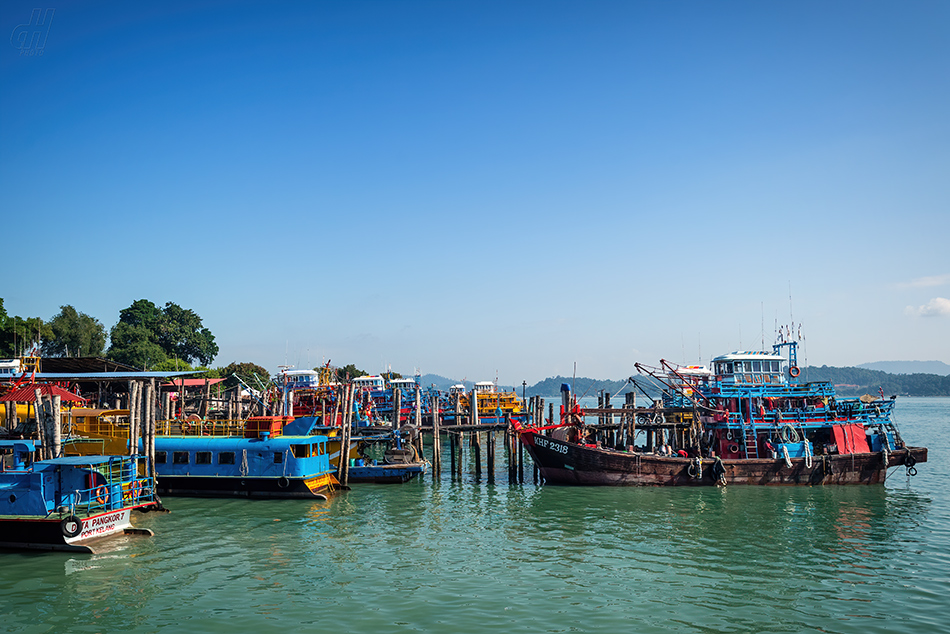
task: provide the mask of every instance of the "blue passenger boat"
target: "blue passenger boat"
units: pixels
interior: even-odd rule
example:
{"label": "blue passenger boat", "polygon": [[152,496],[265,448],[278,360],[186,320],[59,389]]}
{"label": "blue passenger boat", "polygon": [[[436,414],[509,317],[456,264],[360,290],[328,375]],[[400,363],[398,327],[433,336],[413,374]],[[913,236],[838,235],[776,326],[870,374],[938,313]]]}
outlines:
{"label": "blue passenger boat", "polygon": [[92,545],[99,539],[118,534],[153,534],[149,529],[135,529],[131,523],[132,511],[160,510],[162,505],[154,492],[153,479],[141,474],[147,473],[145,460],[137,456],[69,456],[33,462],[37,446],[31,440],[0,440],[0,547],[94,552]]}
{"label": "blue passenger boat", "polygon": [[[772,485],[849,484],[874,484],[884,482],[888,468],[904,466],[910,476],[916,474],[916,464],[927,460],[927,448],[907,446],[891,419],[897,397],[866,395],[857,399],[837,398],[833,384],[823,382],[799,383],[801,371],[797,364],[797,342],[776,343],[771,352],[738,352],[714,358],[712,368],[676,366],[662,360],[660,369],[636,364],[636,368],[663,386],[663,397],[654,407],[621,411],[624,421],[612,443],[598,442],[566,387],[560,423],[544,427],[521,427],[520,437],[548,483],[608,485],[679,485],[692,486],[738,484]],[[639,432],[645,432],[646,444],[638,447],[634,442]]]}
{"label": "blue passenger boat", "polygon": [[163,494],[186,496],[325,499],[335,491],[341,488],[331,469],[327,435],[292,435],[284,433],[284,427],[292,417],[251,417],[244,427],[243,436],[162,435],[155,438],[155,467],[158,474],[158,491]]}

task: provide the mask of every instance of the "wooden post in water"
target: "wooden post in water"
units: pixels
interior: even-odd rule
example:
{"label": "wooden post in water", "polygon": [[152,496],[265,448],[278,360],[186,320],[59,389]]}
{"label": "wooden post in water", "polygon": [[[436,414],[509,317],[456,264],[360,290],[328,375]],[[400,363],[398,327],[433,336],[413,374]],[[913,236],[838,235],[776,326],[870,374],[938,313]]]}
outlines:
{"label": "wooden post in water", "polygon": [[350,383],[346,389],[346,395],[344,416],[345,442],[345,456],[341,455],[344,467],[342,485],[348,486],[349,463],[350,465],[349,450],[352,433],[353,404],[354,390],[354,386]]}
{"label": "wooden post in water", "polygon": [[470,421],[472,425],[476,425],[480,424],[479,417],[480,412],[478,408],[477,393],[474,387],[471,394],[470,407]]}
{"label": "wooden post in water", "polygon": [[352,385],[344,385],[341,397],[343,402],[339,405],[342,410],[342,417],[340,433],[340,451],[338,461],[337,479],[342,486],[347,486],[349,466],[350,422],[348,412],[351,412],[350,401],[352,394]]}
{"label": "wooden post in water", "polygon": [[[132,455],[138,452],[137,441],[141,433],[143,423],[142,410],[142,384],[137,380],[130,381],[129,421],[129,454]],[[184,385],[182,385],[182,395],[184,391]]]}
{"label": "wooden post in water", "polygon": [[155,478],[155,441],[158,417],[158,413],[155,408],[157,401],[157,387],[155,379],[151,379],[149,385],[149,390],[150,394],[149,401],[152,405],[152,409],[149,422],[147,437],[145,444],[145,452],[147,459],[147,464],[150,465],[151,476]]}
{"label": "wooden post in water", "polygon": [[420,462],[424,457],[424,442],[422,430],[422,419],[421,392],[418,384],[414,390],[414,425],[416,432],[416,448]]}
{"label": "wooden post in water", "polygon": [[450,445],[450,470],[453,477],[455,476],[456,472],[456,456],[457,448],[456,450],[457,438],[455,432],[449,430],[448,434]]}
{"label": "wooden post in water", "polygon": [[487,471],[488,483],[494,483],[495,461],[495,454],[496,444],[495,431],[492,429],[487,432],[487,449],[486,451]]}
{"label": "wooden post in water", "polygon": [[441,470],[441,448],[440,425],[440,411],[438,398],[438,394],[434,395],[430,393],[430,408],[432,417],[433,449],[433,459],[432,464],[433,478],[438,480]]}
{"label": "wooden post in water", "polygon": [[473,454],[475,465],[475,474],[476,480],[480,480],[482,469],[481,457],[480,438],[480,434],[476,431],[471,433],[470,446],[470,450]]}
{"label": "wooden post in water", "polygon": [[395,433],[399,431],[401,423],[401,392],[400,388],[393,388],[393,411],[392,426]]}
{"label": "wooden post in water", "polygon": [[61,410],[61,397],[58,395],[51,396],[52,442],[53,457],[60,457],[62,450]]}
{"label": "wooden post in water", "polygon": [[505,422],[505,443],[507,451],[507,456],[508,478],[509,484],[514,484],[516,481],[516,467],[517,463],[515,442],[516,444],[517,435],[511,423],[511,414],[507,411],[504,416]]}
{"label": "wooden post in water", "polygon": [[35,397],[35,401],[34,408],[37,432],[37,437],[40,444],[40,448],[38,452],[39,458],[43,460],[48,458],[49,443],[47,431],[48,431],[46,422],[44,397],[39,387],[34,389]]}

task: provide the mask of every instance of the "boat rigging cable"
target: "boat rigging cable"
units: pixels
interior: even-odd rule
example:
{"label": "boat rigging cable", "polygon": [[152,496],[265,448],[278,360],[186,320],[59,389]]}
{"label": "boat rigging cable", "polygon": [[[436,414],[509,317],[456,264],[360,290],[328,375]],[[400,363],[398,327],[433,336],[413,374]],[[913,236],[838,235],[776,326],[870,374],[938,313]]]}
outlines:
{"label": "boat rigging cable", "polygon": [[[667,381],[660,377],[660,368],[651,367],[638,363],[633,364],[637,370],[649,376],[675,392],[695,405],[710,412],[721,412],[723,411],[712,406],[706,397],[700,393],[697,389],[691,388],[693,393],[698,395],[704,403],[697,403],[695,398],[689,395],[676,384]],[[668,371],[688,385],[688,381],[680,374],[673,369],[666,360],[661,360],[661,364],[666,367]]]}

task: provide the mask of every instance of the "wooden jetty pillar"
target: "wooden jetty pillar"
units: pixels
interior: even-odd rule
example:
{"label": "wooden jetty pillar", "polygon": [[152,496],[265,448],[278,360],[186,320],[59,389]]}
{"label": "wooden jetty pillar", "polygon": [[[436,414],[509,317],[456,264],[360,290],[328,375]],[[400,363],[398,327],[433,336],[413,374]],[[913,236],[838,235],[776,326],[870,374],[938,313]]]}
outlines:
{"label": "wooden jetty pillar", "polygon": [[454,434],[458,452],[457,459],[455,462],[456,474],[460,480],[462,476],[463,466],[463,436],[461,432]]}
{"label": "wooden jetty pillar", "polygon": [[481,455],[480,438],[480,433],[476,431],[471,433],[470,438],[470,451],[473,455],[475,468],[475,474],[476,480],[480,480],[482,469]]}
{"label": "wooden jetty pillar", "polygon": [[449,431],[448,435],[450,447],[450,472],[454,478],[456,471],[456,448],[457,440],[455,432]]}
{"label": "wooden jetty pillar", "polygon": [[[141,418],[141,404],[140,383],[136,380],[129,380],[129,436],[128,449],[129,455],[134,455],[137,451],[136,443],[140,434]],[[180,395],[183,395],[184,389],[182,385]]]}
{"label": "wooden jetty pillar", "polygon": [[488,483],[494,483],[496,439],[494,429],[492,429],[487,432],[487,439],[486,456]]}
{"label": "wooden jetty pillar", "polygon": [[421,392],[419,387],[417,386],[414,391],[414,424],[416,427],[421,429],[422,423]]}
{"label": "wooden jetty pillar", "polygon": [[517,436],[512,426],[510,413],[506,412],[504,417],[505,421],[505,439],[507,459],[508,475],[509,484],[514,484],[516,481],[516,449],[515,444]]}
{"label": "wooden jetty pillar", "polygon": [[40,445],[37,452],[39,459],[43,460],[47,458],[46,454],[49,444],[47,437],[44,400],[41,390],[37,387],[34,391],[35,395],[34,408],[37,438]]}
{"label": "wooden jetty pillar", "polygon": [[149,402],[151,407],[146,439],[144,443],[144,452],[146,456],[150,471],[151,477],[156,477],[155,458],[155,439],[157,431],[158,412],[157,409],[157,385],[154,378],[149,380]]}
{"label": "wooden jetty pillar", "polygon": [[422,428],[422,413],[420,388],[417,385],[414,390],[414,425],[416,432],[415,443],[420,461],[424,455],[424,446]]}
{"label": "wooden jetty pillar", "polygon": [[430,394],[431,399],[431,403],[430,407],[432,419],[432,428],[433,440],[432,444],[433,450],[432,470],[434,479],[437,479],[441,471],[441,448],[440,425],[440,411],[437,394],[432,398]]}
{"label": "wooden jetty pillar", "polygon": [[393,388],[393,411],[392,426],[394,431],[399,431],[401,424],[401,411],[402,401],[400,388]]}
{"label": "wooden jetty pillar", "polygon": [[57,395],[50,396],[51,412],[52,451],[53,457],[60,457],[62,453],[61,406],[61,396]]}

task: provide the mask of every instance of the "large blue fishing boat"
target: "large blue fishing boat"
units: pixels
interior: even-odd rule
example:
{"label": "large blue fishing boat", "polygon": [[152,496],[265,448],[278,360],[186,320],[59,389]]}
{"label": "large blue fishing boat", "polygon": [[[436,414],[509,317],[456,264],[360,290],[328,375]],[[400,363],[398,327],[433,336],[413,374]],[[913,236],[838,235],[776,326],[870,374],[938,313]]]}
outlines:
{"label": "large blue fishing boat", "polygon": [[0,440],[0,547],[93,552],[95,540],[117,534],[153,534],[149,529],[135,529],[131,523],[132,511],[160,510],[162,505],[154,492],[153,479],[148,477],[145,460],[138,456],[70,456],[38,461],[32,461],[38,445],[32,440]]}
{"label": "large blue fishing boat", "polygon": [[[916,474],[916,463],[927,461],[927,448],[907,446],[891,419],[897,397],[867,395],[853,399],[836,398],[834,386],[826,382],[799,383],[801,371],[797,363],[797,341],[782,341],[770,351],[737,352],[714,358],[711,369],[694,366],[678,366],[662,360],[659,369],[636,364],[637,369],[663,386],[662,398],[649,408],[621,410],[622,424],[610,443],[600,442],[566,387],[559,424],[519,428],[521,438],[548,483],[612,485],[713,485],[874,484],[883,482],[890,467],[904,466],[910,476]],[[637,433],[645,433],[646,444],[636,446]]]}
{"label": "large blue fishing boat", "polygon": [[158,491],[163,494],[185,496],[324,499],[340,488],[330,463],[327,435],[294,435],[293,430],[284,427],[293,421],[292,417],[269,416],[249,418],[241,436],[201,435],[200,427],[193,428],[195,435],[160,435],[155,437],[155,466],[158,476]]}

